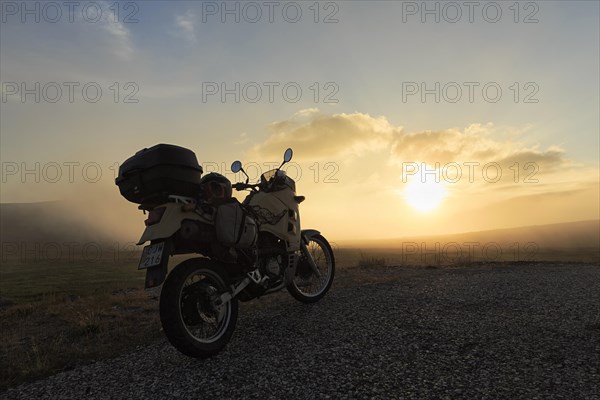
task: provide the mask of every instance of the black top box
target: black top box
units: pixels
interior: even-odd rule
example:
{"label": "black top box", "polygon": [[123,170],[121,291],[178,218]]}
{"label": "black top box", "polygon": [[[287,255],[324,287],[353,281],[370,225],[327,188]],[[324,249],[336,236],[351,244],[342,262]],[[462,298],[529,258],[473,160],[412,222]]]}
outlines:
{"label": "black top box", "polygon": [[128,159],[120,166],[118,176],[115,181],[123,197],[136,204],[151,205],[156,205],[167,201],[169,195],[175,195],[191,197],[198,197],[200,182],[203,171],[197,160],[195,153],[188,149],[179,146],[167,144],[159,144],[148,148],[144,148]]}

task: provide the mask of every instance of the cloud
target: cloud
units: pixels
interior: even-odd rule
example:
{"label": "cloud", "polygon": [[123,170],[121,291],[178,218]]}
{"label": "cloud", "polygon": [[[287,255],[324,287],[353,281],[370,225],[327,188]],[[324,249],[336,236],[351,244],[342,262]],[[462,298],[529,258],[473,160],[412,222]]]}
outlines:
{"label": "cloud", "polygon": [[239,136],[233,143],[233,144],[237,145],[241,145],[247,143],[249,140],[248,134],[246,132],[242,132]]}
{"label": "cloud", "polygon": [[[407,132],[400,126],[393,126],[385,116],[374,116],[357,112],[349,114],[324,114],[315,109],[307,109],[298,112],[288,119],[269,124],[267,136],[263,143],[255,146],[250,151],[251,155],[259,159],[273,159],[279,157],[286,147],[294,148],[296,161],[334,161],[343,167],[344,172],[352,176],[352,183],[362,190],[366,182],[371,182],[364,167],[368,165],[367,171],[382,171],[385,177],[377,180],[374,190],[384,191],[388,186],[401,191],[406,183],[412,179],[443,181],[452,196],[462,197],[469,196],[470,200],[488,198],[503,199],[530,194],[540,194],[572,189],[580,184],[598,181],[597,166],[578,164],[568,158],[564,149],[554,144],[545,148],[525,143],[519,129],[495,127],[492,123],[484,124],[474,123],[462,129],[452,128],[436,131]],[[416,170],[403,170],[409,164],[416,166]],[[357,157],[361,157],[361,163],[356,162]],[[436,173],[425,174],[433,169]]]}
{"label": "cloud", "polygon": [[565,151],[561,148],[557,146],[552,146],[547,149],[542,151],[536,147],[529,149],[521,149],[507,155],[503,159],[499,160],[499,164],[504,165],[515,165],[513,164],[525,165],[531,163],[535,164],[542,168],[547,172],[556,170],[557,168],[571,166],[573,163],[565,158]]}
{"label": "cloud", "polygon": [[516,163],[520,164],[535,163],[546,172],[574,164],[565,158],[565,150],[556,145],[541,150],[537,145],[529,146],[519,141],[511,128],[503,132],[492,124],[473,123],[462,130],[454,128],[437,131],[405,132],[401,126],[393,126],[384,115],[375,117],[368,114],[356,112],[349,114],[324,114],[315,108],[299,110],[289,119],[272,123],[268,128],[268,136],[263,143],[254,147],[253,151],[258,154],[268,156],[279,155],[284,148],[291,147],[298,150],[296,153],[308,158],[341,157],[351,154],[358,155],[368,152],[380,151],[395,164],[406,162],[425,163],[432,166],[466,162],[495,163],[508,167]]}
{"label": "cloud", "polygon": [[188,10],[185,14],[177,15],[175,19],[175,25],[177,30],[177,34],[182,37],[187,41],[191,43],[195,43],[197,41],[195,27],[194,23],[195,19],[195,15],[192,11]]}
{"label": "cloud", "polygon": [[454,162],[470,162],[495,163],[508,166],[518,163],[522,164],[535,163],[546,168],[553,169],[567,163],[564,157],[565,153],[563,149],[557,146],[552,146],[543,151],[536,146],[527,146],[513,138],[501,140],[496,137],[503,135],[494,128],[493,124],[482,125],[475,123],[462,130],[456,129],[448,129],[440,131],[428,131],[405,134],[396,136],[391,146],[393,156],[400,161],[424,162],[432,166],[438,164],[442,165]]}
{"label": "cloud", "polygon": [[313,115],[318,115],[320,112],[318,108],[306,108],[308,109],[303,109],[295,113],[294,116],[295,118],[310,117],[315,116]]}
{"label": "cloud", "polygon": [[[402,171],[409,173],[416,171],[416,176],[421,180],[440,179],[446,183],[451,183],[450,188],[456,192],[487,195],[491,193],[505,198],[526,193],[548,193],[568,187],[575,182],[594,180],[593,169],[574,162],[567,158],[565,150],[555,144],[543,149],[538,145],[528,145],[519,140],[510,131],[506,133],[492,124],[473,124],[462,130],[453,128],[439,131],[415,132],[396,136],[391,145],[391,165],[402,165]],[[440,171],[440,175],[428,174],[428,170]]]}
{"label": "cloud", "polygon": [[349,155],[360,155],[368,151],[383,150],[388,146],[394,135],[399,134],[402,128],[393,127],[385,117],[373,117],[368,114],[361,113],[324,115],[316,109],[307,109],[300,111],[288,120],[272,123],[268,129],[269,133],[267,139],[261,144],[254,147],[252,152],[265,157],[279,156],[285,148],[292,147],[298,155],[305,158],[320,159],[331,157],[341,157]]}
{"label": "cloud", "polygon": [[111,4],[103,1],[96,3],[101,8],[101,19],[98,21],[99,27],[109,34],[112,41],[112,51],[117,56],[124,59],[131,59],[134,50],[132,44],[130,32],[120,20],[114,16],[114,13],[111,9]]}

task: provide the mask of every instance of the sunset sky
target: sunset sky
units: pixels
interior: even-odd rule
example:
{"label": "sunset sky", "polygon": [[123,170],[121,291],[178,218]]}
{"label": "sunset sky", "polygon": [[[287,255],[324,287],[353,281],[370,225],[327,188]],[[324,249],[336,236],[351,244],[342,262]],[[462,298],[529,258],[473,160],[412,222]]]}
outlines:
{"label": "sunset sky", "polygon": [[272,9],[264,2],[177,2],[84,2],[73,10],[44,8],[44,3],[28,2],[34,14],[25,14],[20,2],[3,2],[0,40],[2,93],[1,116],[2,203],[65,200],[77,203],[79,212],[94,210],[101,224],[120,238],[136,240],[143,227],[138,209],[121,197],[114,183],[115,165],[142,148],[163,142],[191,148],[207,171],[216,169],[234,179],[228,168],[232,161],[240,158],[253,176],[280,161],[287,146],[295,150],[288,172],[297,182],[298,193],[308,197],[301,207],[303,227],[318,228],[335,240],[449,233],[600,218],[599,134],[599,2],[587,1],[501,2],[482,2],[471,11],[461,2],[429,2],[433,14],[420,9],[422,2],[322,2],[316,8],[313,2],[280,3]]}

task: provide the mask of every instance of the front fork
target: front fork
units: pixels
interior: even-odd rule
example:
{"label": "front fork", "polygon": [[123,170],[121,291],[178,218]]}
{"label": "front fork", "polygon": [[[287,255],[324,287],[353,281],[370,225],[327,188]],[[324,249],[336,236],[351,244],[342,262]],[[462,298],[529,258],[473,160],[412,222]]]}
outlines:
{"label": "front fork", "polygon": [[305,238],[302,238],[301,243],[301,250],[303,255],[306,259],[309,265],[313,271],[315,275],[319,278],[321,277],[321,273],[320,273],[314,260],[308,249],[308,240],[305,240]]}
{"label": "front fork", "polygon": [[312,229],[301,230],[301,253],[305,256],[307,261],[308,261],[309,265],[317,277],[321,278],[321,274],[319,271],[313,258],[308,249],[308,245],[312,237],[320,234],[320,232],[316,230]]}

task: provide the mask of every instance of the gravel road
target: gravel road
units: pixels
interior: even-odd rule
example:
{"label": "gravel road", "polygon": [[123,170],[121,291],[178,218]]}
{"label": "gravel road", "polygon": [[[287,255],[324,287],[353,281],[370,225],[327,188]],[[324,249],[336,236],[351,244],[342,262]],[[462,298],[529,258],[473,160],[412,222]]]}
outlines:
{"label": "gravel road", "polygon": [[91,364],[13,389],[0,395],[10,399],[162,398],[237,399],[457,398],[528,398],[600,399],[600,266],[526,263],[449,268],[390,267],[373,270],[340,270],[331,292],[321,302],[308,306],[296,302],[286,293],[276,294],[276,305],[266,298],[255,303],[243,304],[234,338],[224,352],[208,361],[190,359],[178,353],[164,340],[115,359]]}

